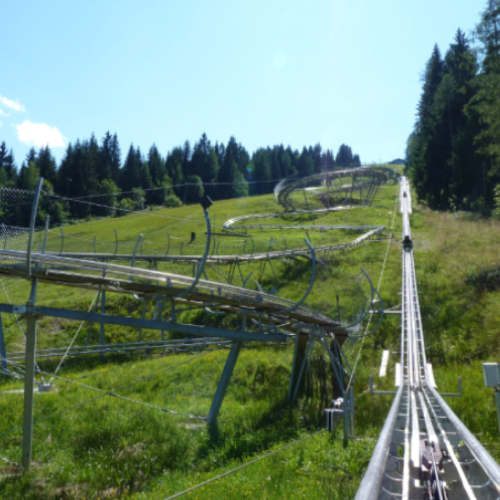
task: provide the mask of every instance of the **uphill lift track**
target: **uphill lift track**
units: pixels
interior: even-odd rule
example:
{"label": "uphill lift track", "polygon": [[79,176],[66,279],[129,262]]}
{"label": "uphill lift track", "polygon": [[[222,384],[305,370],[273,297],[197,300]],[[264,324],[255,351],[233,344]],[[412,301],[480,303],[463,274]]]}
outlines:
{"label": "uphill lift track", "polygon": [[[294,363],[290,380],[289,401],[294,401],[305,365],[296,367],[297,351],[305,339],[309,350],[315,339],[326,348],[334,369],[340,369],[328,344],[332,340],[340,349],[349,334],[345,327],[323,314],[303,304],[314,283],[317,252],[357,246],[385,228],[372,228],[365,234],[351,243],[314,249],[306,239],[306,250],[292,250],[240,256],[245,260],[266,260],[297,255],[307,256],[312,261],[312,274],[309,287],[298,303],[266,293],[232,285],[203,279],[205,263],[209,260],[211,238],[210,219],[204,206],[204,213],[207,230],[205,251],[202,256],[192,256],[194,265],[192,277],[133,266],[136,260],[154,261],[136,253],[142,235],[140,235],[129,265],[120,265],[111,262],[123,257],[115,254],[100,255],[95,253],[77,254],[46,251],[45,245],[49,226],[46,222],[42,248],[34,249],[35,226],[43,182],[40,178],[33,197],[29,229],[16,227],[9,229],[3,226],[4,244],[0,251],[0,276],[28,280],[31,285],[30,297],[25,304],[0,303],[0,313],[21,316],[26,320],[26,349],[24,355],[24,395],[22,464],[26,469],[30,465],[32,453],[34,393],[37,349],[37,319],[46,316],[100,324],[100,345],[90,349],[104,356],[107,349],[104,343],[104,324],[162,331],[161,347],[169,347],[162,336],[165,331],[175,332],[199,338],[212,338],[216,343],[224,342],[230,349],[222,375],[208,415],[204,420],[214,426],[242,346],[245,341],[282,343],[290,339],[295,343]],[[89,312],[36,305],[39,282],[95,290],[101,298],[101,308]],[[143,314],[141,318],[108,315],[105,310],[106,292],[116,292],[131,295],[142,302],[151,301],[155,304],[153,318],[147,319]],[[237,330],[180,323],[176,317],[179,310],[204,310],[212,314],[233,314],[241,320],[241,326]],[[10,362],[5,350],[0,314],[1,371],[8,372],[6,365]],[[216,256],[215,262],[230,262],[235,260],[235,256]],[[68,349],[64,355],[78,355],[86,350]],[[16,248],[7,248],[10,229],[13,243]],[[370,281],[372,306],[376,293]],[[169,306],[169,317],[164,317],[164,307]],[[189,261],[189,256],[180,256],[182,261]],[[131,350],[138,345],[128,345]],[[355,323],[362,321],[365,315]]]}
{"label": "uphill lift track", "polygon": [[500,496],[500,467],[479,442],[453,412],[436,389],[431,364],[427,363],[426,358],[414,262],[414,254],[410,223],[410,215],[412,211],[409,181],[403,177],[400,184],[400,206],[403,218],[401,359],[395,370],[400,370],[399,385],[390,411],[380,435],[367,470],[358,489],[356,500],[388,500],[392,499],[413,500],[498,500]]}

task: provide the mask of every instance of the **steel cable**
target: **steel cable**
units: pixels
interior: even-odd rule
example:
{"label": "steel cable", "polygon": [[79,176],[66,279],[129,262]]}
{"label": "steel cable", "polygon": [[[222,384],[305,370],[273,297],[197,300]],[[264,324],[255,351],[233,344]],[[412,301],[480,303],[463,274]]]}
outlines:
{"label": "steel cable", "polygon": [[231,474],[247,467],[248,466],[260,461],[282,451],[291,447],[299,443],[311,438],[324,431],[324,428],[318,431],[305,437],[295,441],[277,450],[275,450],[263,456],[246,463],[229,471],[223,473],[217,476],[185,490],[168,497],[164,500],[172,500],[179,497],[191,492],[199,488]]}

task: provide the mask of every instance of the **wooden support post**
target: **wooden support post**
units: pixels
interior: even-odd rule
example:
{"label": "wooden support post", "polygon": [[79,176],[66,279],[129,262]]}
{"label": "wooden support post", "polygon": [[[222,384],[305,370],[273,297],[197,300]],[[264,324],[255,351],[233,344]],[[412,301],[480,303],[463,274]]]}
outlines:
{"label": "wooden support post", "polygon": [[234,342],[229,353],[219,384],[210,409],[207,419],[209,425],[213,425],[215,424],[231,378],[243,343],[243,341],[239,340]]}

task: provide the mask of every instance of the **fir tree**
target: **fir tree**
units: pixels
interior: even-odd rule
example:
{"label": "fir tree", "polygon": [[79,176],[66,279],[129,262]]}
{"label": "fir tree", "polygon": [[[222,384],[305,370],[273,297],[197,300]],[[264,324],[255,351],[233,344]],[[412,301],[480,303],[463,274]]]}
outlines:
{"label": "fir tree", "polygon": [[35,161],[35,164],[39,171],[41,177],[50,182],[52,186],[55,186],[57,182],[57,172],[55,159],[54,159],[48,146],[41,149]]}

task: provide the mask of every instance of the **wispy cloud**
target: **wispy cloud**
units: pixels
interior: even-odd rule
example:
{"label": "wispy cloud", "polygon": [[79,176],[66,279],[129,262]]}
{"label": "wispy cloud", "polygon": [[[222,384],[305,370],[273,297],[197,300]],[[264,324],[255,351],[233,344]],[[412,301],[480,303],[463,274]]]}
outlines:
{"label": "wispy cloud", "polygon": [[66,139],[58,129],[43,123],[33,123],[26,119],[22,124],[17,125],[13,125],[17,131],[18,139],[25,144],[31,144],[39,147],[43,147],[47,146],[52,147],[64,147],[66,144]]}
{"label": "wispy cloud", "polygon": [[1,109],[0,110],[0,116],[10,116],[10,114],[6,113]]}
{"label": "wispy cloud", "polygon": [[25,111],[25,106],[21,104],[17,101],[12,100],[0,95],[0,104],[1,104],[11,109],[16,111],[23,112]]}

